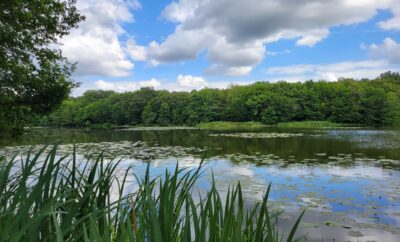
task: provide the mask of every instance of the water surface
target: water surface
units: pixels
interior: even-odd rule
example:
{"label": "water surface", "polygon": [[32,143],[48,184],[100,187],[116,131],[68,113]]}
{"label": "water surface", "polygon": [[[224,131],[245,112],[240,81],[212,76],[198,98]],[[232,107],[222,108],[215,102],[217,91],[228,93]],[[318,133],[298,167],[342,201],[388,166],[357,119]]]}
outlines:
{"label": "water surface", "polygon": [[215,176],[218,187],[225,192],[229,185],[240,181],[249,205],[262,198],[269,183],[273,183],[269,205],[284,211],[278,222],[278,226],[286,229],[302,209],[306,209],[306,214],[302,222],[299,234],[306,234],[309,241],[400,241],[400,132],[396,130],[360,129],[336,129],[322,130],[282,129],[268,128],[256,130],[216,131],[189,129],[152,128],[148,129],[94,130],[70,129],[36,129],[25,135],[22,142],[0,148],[0,155],[10,156],[15,153],[26,151],[30,146],[58,142],[60,146],[60,151],[69,152],[72,143],[78,143],[78,152],[82,155],[88,152],[95,153],[105,149],[107,157],[124,158],[124,164],[134,164],[136,173],[141,176],[149,162],[153,176],[161,173],[166,169],[173,169],[178,161],[181,167],[197,167],[203,158],[206,163],[206,171],[199,183],[199,189],[208,189],[211,171]]}

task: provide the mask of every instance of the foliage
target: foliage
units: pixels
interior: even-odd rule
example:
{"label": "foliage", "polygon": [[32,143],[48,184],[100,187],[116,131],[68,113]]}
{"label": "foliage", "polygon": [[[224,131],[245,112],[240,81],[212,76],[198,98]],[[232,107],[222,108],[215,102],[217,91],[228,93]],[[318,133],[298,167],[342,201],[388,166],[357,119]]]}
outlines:
{"label": "foliage", "polygon": [[57,40],[69,33],[70,29],[75,28],[83,18],[75,6],[75,0],[56,0],[34,1],[12,0],[2,0],[0,4],[0,103],[0,139],[7,135],[14,136],[20,133],[26,120],[32,116],[38,114],[42,115],[48,113],[57,107],[64,99],[68,98],[71,89],[77,85],[70,77],[75,65],[69,63],[61,54],[61,50],[57,49]]}
{"label": "foliage", "polygon": [[[131,166],[121,171],[120,161],[106,161],[101,153],[98,157],[78,161],[75,147],[71,154],[59,158],[56,145],[47,152],[45,147],[35,154],[31,152],[22,160],[13,159],[0,162],[0,241],[164,241],[281,241],[283,234],[278,233],[273,220],[277,215],[270,212],[267,205],[269,186],[262,203],[246,208],[240,184],[230,189],[225,197],[221,197],[212,179],[211,189],[199,198],[191,194],[196,182],[202,172],[202,164],[198,169],[190,171],[176,168],[171,174],[167,169],[163,177],[150,178],[149,165],[143,179],[138,178],[139,186],[135,192],[125,195],[132,170]],[[286,235],[287,241],[292,241],[304,211],[294,224],[290,232]]]}
{"label": "foliage", "polygon": [[276,83],[260,82],[245,86],[234,86],[225,90],[213,89],[204,89],[199,91],[185,92],[179,92],[157,91],[147,88],[121,94],[110,92],[105,95],[104,91],[90,91],[77,98],[71,98],[63,104],[61,108],[47,117],[42,117],[38,123],[43,125],[80,126],[96,124],[123,125],[189,125],[193,126],[197,124],[217,121],[248,122],[261,122],[265,124],[275,124],[285,122],[312,121],[329,121],[334,123],[370,125],[375,126],[400,126],[400,75],[396,73],[386,73],[373,80],[362,79],[364,80],[342,79],[337,82],[311,81],[303,83],[292,83],[280,82]]}

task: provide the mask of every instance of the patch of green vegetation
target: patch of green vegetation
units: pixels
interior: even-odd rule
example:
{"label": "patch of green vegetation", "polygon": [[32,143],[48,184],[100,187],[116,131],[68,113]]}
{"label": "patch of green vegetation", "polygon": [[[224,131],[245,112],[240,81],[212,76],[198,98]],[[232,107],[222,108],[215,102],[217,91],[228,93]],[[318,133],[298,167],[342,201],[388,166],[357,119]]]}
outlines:
{"label": "patch of green vegetation", "polygon": [[328,121],[300,121],[298,122],[292,122],[278,123],[276,126],[280,128],[326,128],[345,127],[341,124]]}
{"label": "patch of green vegetation", "polygon": [[247,129],[256,129],[265,127],[267,126],[259,122],[235,122],[219,121],[215,121],[213,122],[201,123],[195,126],[198,128],[214,130],[228,130]]}
{"label": "patch of green vegetation", "polygon": [[209,190],[199,197],[195,185],[202,172],[202,163],[196,170],[182,170],[177,167],[171,172],[166,170],[162,177],[151,178],[149,165],[142,179],[137,177],[138,187],[133,191],[125,189],[132,186],[131,180],[135,176],[131,167],[120,166],[120,160],[111,162],[105,159],[102,152],[97,156],[87,156],[82,160],[78,160],[75,146],[72,152],[64,156],[59,156],[56,145],[49,150],[45,147],[37,152],[30,152],[23,158],[15,158],[9,159],[0,157],[0,232],[2,241],[137,241],[155,241],[237,241],[282,241],[284,236],[289,241],[294,241],[294,236],[304,212],[298,217],[286,237],[276,229],[275,222],[277,214],[269,212],[267,204],[270,188],[269,186],[261,203],[248,207],[245,202],[240,183],[228,190],[224,198],[217,189],[213,178]]}
{"label": "patch of green vegetation", "polygon": [[146,126],[137,126],[135,127],[125,127],[120,130],[133,131],[157,131],[174,130],[189,130],[198,129],[194,127],[184,126]]}

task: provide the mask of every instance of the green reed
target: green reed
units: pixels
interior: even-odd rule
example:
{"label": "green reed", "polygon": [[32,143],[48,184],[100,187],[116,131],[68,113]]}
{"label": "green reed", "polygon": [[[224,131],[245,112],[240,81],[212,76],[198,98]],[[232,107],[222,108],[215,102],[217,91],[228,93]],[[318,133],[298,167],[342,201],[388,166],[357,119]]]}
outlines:
{"label": "green reed", "polygon": [[270,187],[266,191],[263,201],[250,208],[245,207],[240,183],[228,190],[226,196],[222,197],[216,188],[214,177],[211,182],[211,188],[206,192],[201,193],[195,186],[196,182],[202,174],[203,163],[196,170],[179,169],[178,164],[173,172],[166,170],[164,175],[154,178],[150,177],[149,165],[143,178],[136,178],[139,187],[133,192],[127,193],[127,186],[131,183],[130,178],[135,175],[132,166],[123,167],[120,160],[108,161],[101,154],[95,157],[90,156],[78,161],[75,147],[70,155],[61,156],[57,155],[57,146],[43,148],[37,152],[30,152],[23,158],[14,157],[10,159],[0,157],[0,241],[172,241],[194,241],[198,242],[213,241],[283,241],[281,240],[294,241],[295,232],[304,213],[300,215],[286,235],[279,233],[274,222],[277,215],[270,213],[267,204]]}

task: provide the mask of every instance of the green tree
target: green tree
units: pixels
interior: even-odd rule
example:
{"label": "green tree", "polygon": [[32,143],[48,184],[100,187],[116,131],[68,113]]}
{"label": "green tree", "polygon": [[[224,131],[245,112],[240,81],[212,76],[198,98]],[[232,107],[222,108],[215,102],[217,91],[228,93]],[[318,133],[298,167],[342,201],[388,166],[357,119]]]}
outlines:
{"label": "green tree", "polygon": [[141,89],[133,93],[135,94],[130,98],[131,106],[132,117],[131,124],[137,125],[143,122],[143,119],[142,114],[147,103],[155,97],[156,97],[157,93],[154,89],[150,88],[141,88]]}
{"label": "green tree", "polygon": [[369,86],[367,86],[363,92],[361,99],[362,106],[361,111],[362,118],[362,122],[369,125],[380,126],[384,124],[384,120],[385,112],[388,106],[387,100],[384,92],[382,89]]}
{"label": "green tree", "polygon": [[389,104],[385,107],[384,114],[384,125],[389,126],[400,126],[400,93],[390,92],[386,95],[387,97],[387,104]]}
{"label": "green tree", "polygon": [[68,34],[71,29],[77,27],[78,23],[84,19],[75,6],[76,0],[50,0],[36,1],[14,0],[1,0],[0,5],[0,132],[0,138],[19,134],[28,118],[38,114],[42,115],[51,111],[67,98],[72,88],[77,85],[70,77],[75,65],[70,63],[62,56],[61,52],[57,47],[57,40]]}
{"label": "green tree", "polygon": [[331,90],[332,96],[330,100],[329,119],[335,122],[342,123],[363,123],[361,111],[362,110],[361,103],[361,95],[360,84],[350,80],[343,80],[331,86]]}
{"label": "green tree", "polygon": [[51,115],[50,116],[50,122],[54,123],[55,125],[62,126],[75,126],[76,118],[77,103],[74,99],[70,99],[63,102],[61,106]]}
{"label": "green tree", "polygon": [[144,88],[134,92],[129,92],[121,94],[110,91],[88,91],[82,97],[68,99],[60,108],[47,118],[39,119],[43,123],[71,126],[69,125],[83,126],[89,124],[139,125],[180,125],[184,124],[195,125],[200,122],[217,121],[259,121],[269,124],[275,124],[280,122],[314,120],[329,120],[340,123],[355,123],[380,126],[400,126],[400,75],[396,73],[386,73],[373,80],[364,79],[360,80],[348,79],[342,79],[337,82],[311,81],[304,83],[288,83],[283,81],[276,83],[260,82],[245,86],[233,86],[225,90],[213,89],[207,89],[189,92],[178,92],[158,91],[148,88]]}
{"label": "green tree", "polygon": [[158,119],[158,124],[163,125],[161,126],[166,126],[170,124],[171,122],[171,115],[170,108],[167,102],[162,102],[160,106],[159,114]]}
{"label": "green tree", "polygon": [[143,124],[148,125],[153,125],[157,124],[158,119],[158,115],[160,107],[160,101],[157,99],[155,98],[149,101],[143,110],[142,116]]}

